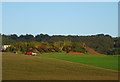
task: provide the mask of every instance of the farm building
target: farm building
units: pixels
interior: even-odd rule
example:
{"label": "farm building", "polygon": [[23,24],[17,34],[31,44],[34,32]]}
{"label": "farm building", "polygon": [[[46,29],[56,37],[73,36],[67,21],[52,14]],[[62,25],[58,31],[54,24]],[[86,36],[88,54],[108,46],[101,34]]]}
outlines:
{"label": "farm building", "polygon": [[2,50],[6,50],[7,48],[11,46],[12,45],[3,45],[2,48]]}

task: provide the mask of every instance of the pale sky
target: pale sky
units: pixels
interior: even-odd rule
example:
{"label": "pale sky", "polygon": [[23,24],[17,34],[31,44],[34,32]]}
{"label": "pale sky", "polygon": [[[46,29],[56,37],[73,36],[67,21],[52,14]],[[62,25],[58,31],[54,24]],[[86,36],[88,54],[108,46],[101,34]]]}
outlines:
{"label": "pale sky", "polygon": [[2,20],[3,28],[2,33],[5,34],[19,34],[17,35],[24,34],[29,34],[36,35],[42,33],[52,35],[93,35],[102,33],[104,34],[108,34],[114,37],[118,36],[118,3],[116,2],[3,2],[2,5]]}

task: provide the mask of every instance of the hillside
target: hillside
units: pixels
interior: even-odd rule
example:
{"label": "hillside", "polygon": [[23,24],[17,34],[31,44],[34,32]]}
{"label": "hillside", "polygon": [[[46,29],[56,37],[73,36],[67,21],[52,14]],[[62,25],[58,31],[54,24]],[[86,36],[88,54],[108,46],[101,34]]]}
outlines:
{"label": "hillside", "polygon": [[18,55],[11,53],[4,53],[2,54],[3,60],[2,58],[3,67],[2,74],[3,80],[117,80],[117,72],[111,71],[109,70],[99,69],[91,67],[76,63],[72,62],[71,62],[60,60],[50,58],[40,57],[32,56],[28,56],[17,54]]}
{"label": "hillside", "polygon": [[[65,47],[73,46],[74,47],[72,44],[79,43],[84,43],[89,47],[93,49],[95,50],[92,50],[88,48],[87,50],[91,52],[89,53],[92,53],[99,54],[94,51],[96,51],[102,54],[111,55],[116,55],[120,54],[120,46],[119,48],[120,44],[119,42],[120,38],[119,37],[113,38],[115,37],[112,37],[109,35],[100,34],[88,36],[85,36],[71,35],[66,36],[62,35],[53,35],[51,36],[47,34],[39,34],[35,36],[31,35],[32,34],[21,35],[19,36],[15,34],[7,35],[3,35],[5,34],[1,35],[0,36],[2,36],[2,44],[5,45],[15,45],[15,43],[24,42],[22,43],[37,42],[39,45],[39,42],[45,42],[48,44],[46,45],[51,45],[51,43],[53,47],[54,45],[54,50],[53,48],[49,49],[50,50],[52,49],[52,51],[61,51],[60,48],[61,50],[61,45],[64,46],[62,45],[66,45]],[[49,51],[44,49],[43,51],[45,52]],[[39,50],[38,51],[42,52],[42,50],[43,49]],[[23,50],[25,49],[20,49]],[[32,45],[34,45],[33,43]],[[38,45],[37,47],[39,47]]]}
{"label": "hillside", "polygon": [[97,52],[93,49],[88,47],[85,47],[85,49],[86,49],[88,54],[92,55],[96,54],[97,55],[104,55]]}

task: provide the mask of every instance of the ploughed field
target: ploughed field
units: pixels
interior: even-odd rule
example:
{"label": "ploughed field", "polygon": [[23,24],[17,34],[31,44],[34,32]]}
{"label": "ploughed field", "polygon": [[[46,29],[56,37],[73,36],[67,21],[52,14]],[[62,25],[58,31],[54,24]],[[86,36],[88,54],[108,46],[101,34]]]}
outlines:
{"label": "ploughed field", "polygon": [[[118,73],[116,68],[113,67],[111,67],[116,65],[116,63],[117,57],[111,56],[105,56],[87,55],[80,55],[70,54],[66,55],[65,53],[47,53],[36,56],[32,56],[20,54],[8,53],[3,53],[2,56],[2,76],[3,80],[117,80],[118,78]],[[96,64],[110,64],[103,68],[102,68],[99,66],[94,65]],[[99,61],[95,60],[95,58],[101,58],[100,59],[104,58],[101,61],[98,59]],[[107,59],[109,63],[103,63],[103,60],[104,62],[106,58]],[[92,60],[93,60],[97,63],[92,64]],[[89,61],[90,63],[87,62]],[[86,62],[88,63],[83,63]],[[115,65],[111,65],[114,64],[115,64]],[[110,68],[105,68],[108,67]],[[81,59],[81,63],[80,61]],[[108,70],[109,69],[111,70]]]}

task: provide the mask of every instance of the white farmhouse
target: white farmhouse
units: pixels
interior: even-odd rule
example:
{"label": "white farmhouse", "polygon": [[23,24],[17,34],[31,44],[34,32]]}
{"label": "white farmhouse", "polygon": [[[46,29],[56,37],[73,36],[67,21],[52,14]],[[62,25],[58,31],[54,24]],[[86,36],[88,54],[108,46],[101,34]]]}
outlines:
{"label": "white farmhouse", "polygon": [[5,50],[12,45],[4,45],[3,44],[2,49]]}

